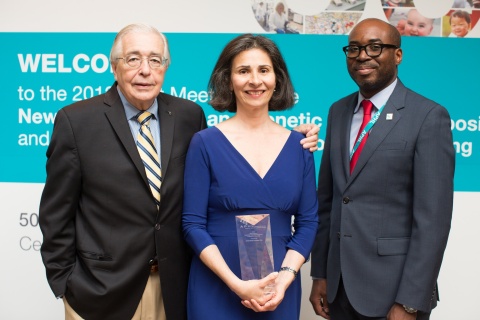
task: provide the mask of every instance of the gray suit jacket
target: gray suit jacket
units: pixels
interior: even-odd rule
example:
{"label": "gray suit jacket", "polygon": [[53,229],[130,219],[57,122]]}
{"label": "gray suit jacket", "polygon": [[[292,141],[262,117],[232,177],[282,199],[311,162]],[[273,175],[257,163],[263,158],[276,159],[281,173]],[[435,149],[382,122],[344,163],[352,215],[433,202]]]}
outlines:
{"label": "gray suit jacket", "polygon": [[148,184],[144,168],[127,121],[123,105],[115,84],[107,93],[66,107],[58,112],[50,145],[47,152],[47,178],[40,205],[40,226],[44,237],[41,252],[46,269],[48,282],[56,296],[64,295],[75,311],[85,319],[114,320],[131,319],[138,305],[150,273],[149,259],[158,256],[160,278],[167,319],[186,319],[186,293],[191,253],[184,240],[181,228],[181,217],[183,202],[183,182],[185,157],[192,135],[206,127],[205,117],[201,108],[193,102],[161,93],[158,97],[158,118],[160,122],[162,172],[161,203],[158,211]]}
{"label": "gray suit jacket", "polygon": [[[453,200],[454,153],[449,115],[445,108],[408,89],[399,80],[382,113],[370,134],[352,174],[349,173],[349,135],[353,112],[359,93],[352,94],[332,104],[329,112],[325,145],[321,163],[318,186],[319,212],[319,229],[312,253],[312,277],[327,279],[327,295],[330,302],[335,298],[341,276],[350,302],[357,311],[366,316],[385,316],[395,302],[428,312],[436,305],[437,298],[436,283],[446,246],[451,223]],[[386,114],[391,114],[392,120],[387,120]]]}

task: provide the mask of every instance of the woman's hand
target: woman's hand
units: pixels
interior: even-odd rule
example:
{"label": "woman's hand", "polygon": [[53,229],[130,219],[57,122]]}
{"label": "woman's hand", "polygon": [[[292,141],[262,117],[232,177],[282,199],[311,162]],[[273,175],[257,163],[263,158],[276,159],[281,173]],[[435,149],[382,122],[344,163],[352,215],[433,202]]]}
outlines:
{"label": "woman's hand", "polygon": [[244,301],[248,301],[253,300],[262,305],[265,305],[268,301],[274,297],[273,289],[275,285],[275,281],[278,275],[278,272],[274,272],[261,279],[257,280],[251,280],[243,281],[238,285],[238,289],[232,290]]}
{"label": "woman's hand", "polygon": [[264,302],[254,299],[247,300],[243,300],[242,303],[245,307],[249,308],[257,312],[274,311],[283,300],[285,292],[290,285],[295,279],[295,275],[290,272],[280,272],[275,280],[274,288],[273,289],[274,293],[269,296],[271,297]]}

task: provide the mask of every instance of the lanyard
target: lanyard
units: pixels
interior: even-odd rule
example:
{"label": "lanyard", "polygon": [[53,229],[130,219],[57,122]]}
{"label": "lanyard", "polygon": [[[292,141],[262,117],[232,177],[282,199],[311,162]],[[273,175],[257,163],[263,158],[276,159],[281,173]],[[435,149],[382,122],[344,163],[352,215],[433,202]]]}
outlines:
{"label": "lanyard", "polygon": [[377,121],[385,105],[383,105],[375,114],[367,124],[362,131],[357,140],[350,154],[350,160],[351,160],[353,155],[357,149],[363,139],[371,129]]}

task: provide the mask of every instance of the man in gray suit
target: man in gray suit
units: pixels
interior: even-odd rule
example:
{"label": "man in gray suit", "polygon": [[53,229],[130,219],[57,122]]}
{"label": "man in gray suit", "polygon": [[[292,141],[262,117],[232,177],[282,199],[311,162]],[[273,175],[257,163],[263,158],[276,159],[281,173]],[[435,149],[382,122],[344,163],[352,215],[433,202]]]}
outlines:
{"label": "man in gray suit", "polygon": [[[357,24],[349,36],[349,45],[343,48],[349,73],[360,90],[331,105],[318,185],[319,213],[319,229],[312,255],[312,270],[313,284],[310,299],[316,313],[328,319],[338,320],[361,319],[429,319],[431,310],[436,306],[438,294],[436,284],[451,225],[453,199],[454,153],[449,115],[445,108],[406,88],[397,77],[397,68],[402,60],[401,37],[395,27],[379,19],[366,19]],[[363,116],[368,104],[373,104],[373,113]]]}

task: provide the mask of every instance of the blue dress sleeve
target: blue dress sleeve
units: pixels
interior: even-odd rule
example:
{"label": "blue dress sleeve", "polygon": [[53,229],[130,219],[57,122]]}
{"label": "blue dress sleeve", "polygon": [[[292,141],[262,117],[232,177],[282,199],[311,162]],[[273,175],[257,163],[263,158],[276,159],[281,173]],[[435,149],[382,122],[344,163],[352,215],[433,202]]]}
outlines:
{"label": "blue dress sleeve", "polygon": [[298,210],[295,216],[294,223],[294,234],[287,246],[303,255],[307,261],[308,260],[315,238],[318,226],[318,217],[317,219],[318,203],[316,189],[316,175],[313,154],[307,150],[302,150],[304,163],[303,182]]}
{"label": "blue dress sleeve", "polygon": [[187,242],[198,256],[204,248],[215,243],[206,230],[207,222],[207,214],[210,184],[210,162],[204,142],[200,134],[196,133],[193,137],[188,150],[185,164],[184,183],[184,196],[182,221],[184,236]]}

